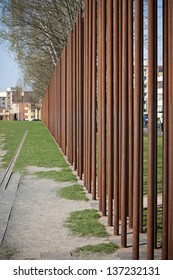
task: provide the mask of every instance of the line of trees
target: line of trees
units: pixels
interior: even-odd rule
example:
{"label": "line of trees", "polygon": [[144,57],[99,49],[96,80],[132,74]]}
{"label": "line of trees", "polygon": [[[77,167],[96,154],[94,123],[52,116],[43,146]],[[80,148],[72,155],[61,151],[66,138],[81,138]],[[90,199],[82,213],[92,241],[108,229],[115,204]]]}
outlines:
{"label": "line of trees", "polygon": [[31,87],[36,94],[38,98],[43,95],[50,79],[55,65],[68,38],[68,34],[72,29],[78,9],[83,6],[83,0],[21,0],[0,0],[0,38],[9,42],[9,47],[10,51],[14,52],[16,59],[18,62],[24,78],[24,84]]}

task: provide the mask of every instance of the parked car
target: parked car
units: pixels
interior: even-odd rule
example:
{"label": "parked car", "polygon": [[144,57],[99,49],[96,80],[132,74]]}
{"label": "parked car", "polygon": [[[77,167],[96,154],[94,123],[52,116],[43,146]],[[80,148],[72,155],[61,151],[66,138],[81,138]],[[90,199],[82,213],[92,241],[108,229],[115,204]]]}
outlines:
{"label": "parked car", "polygon": [[148,115],[149,114],[145,113],[143,115],[143,124],[146,125],[148,124]]}

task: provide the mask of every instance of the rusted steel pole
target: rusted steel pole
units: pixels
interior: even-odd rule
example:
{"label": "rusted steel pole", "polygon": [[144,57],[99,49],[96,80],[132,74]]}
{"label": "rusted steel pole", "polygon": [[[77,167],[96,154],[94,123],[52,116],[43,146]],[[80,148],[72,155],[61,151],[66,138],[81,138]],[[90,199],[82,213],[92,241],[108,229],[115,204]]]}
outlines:
{"label": "rusted steel pole", "polygon": [[65,133],[64,128],[64,114],[65,110],[64,103],[64,52],[63,50],[60,58],[61,63],[60,63],[61,79],[61,94],[60,92],[61,96],[61,148],[63,152],[64,153],[65,153],[64,150],[64,137]]}
{"label": "rusted steel pole", "polygon": [[128,0],[123,0],[122,3],[122,144],[121,151],[122,155],[121,166],[121,245],[122,247],[126,247],[127,243],[127,205],[128,201],[127,197],[128,187],[128,51],[127,47],[128,43]]}
{"label": "rusted steel pole", "polygon": [[86,0],[85,3],[85,15],[86,19],[85,24],[85,72],[86,70],[85,77],[85,106],[86,110],[85,117],[85,160],[86,164],[85,169],[86,183],[86,187],[88,190],[88,172],[89,174],[88,165],[89,158],[88,147],[88,137],[89,131],[88,133],[89,121],[89,110],[88,106],[89,106],[88,102],[89,92],[89,84],[88,69],[89,51],[89,0]]}
{"label": "rusted steel pole", "polygon": [[106,166],[107,170],[106,174],[106,178],[108,197],[108,226],[112,226],[113,222],[113,0],[108,0],[107,3],[107,10],[106,8],[107,14],[107,62],[107,103],[106,101],[107,107],[107,122],[106,143]]}
{"label": "rusted steel pole", "polygon": [[86,155],[86,143],[87,145],[86,136],[86,130],[87,126],[86,124],[87,120],[86,107],[87,86],[86,79],[87,70],[86,72],[86,60],[87,42],[87,16],[86,12],[87,8],[87,0],[85,0],[84,3],[84,186],[86,187]]}
{"label": "rusted steel pole", "polygon": [[119,0],[114,0],[114,234],[117,235],[119,234],[119,182]]}
{"label": "rusted steel pole", "polygon": [[62,52],[60,60],[61,60],[60,68],[61,74],[61,107],[61,136],[60,134],[61,142],[61,147],[64,154],[66,154],[66,144],[65,140],[66,122],[66,116],[65,112],[66,112],[65,104],[66,94],[65,89],[66,91],[65,68],[65,57],[66,47],[65,47]]}
{"label": "rusted steel pole", "polygon": [[76,25],[76,101],[77,117],[77,173],[79,176],[79,16],[78,14]]}
{"label": "rusted steel pole", "polygon": [[73,152],[74,154],[73,147],[73,119],[74,115],[73,108],[73,81],[74,83],[73,74],[74,74],[73,71],[73,32],[72,30],[70,37],[70,111],[71,115],[70,126],[70,133],[71,137],[70,148],[70,162],[72,166],[73,164]]}
{"label": "rusted steel pole", "polygon": [[59,146],[61,147],[62,143],[61,142],[61,70],[60,72],[61,66],[61,61],[59,58],[59,61],[57,65],[56,76],[56,87],[57,103],[57,138]]}
{"label": "rusted steel pole", "polygon": [[155,207],[156,203],[155,198],[155,192],[157,181],[157,156],[156,149],[157,143],[156,139],[157,135],[157,109],[156,111],[157,105],[157,55],[156,57],[157,49],[157,0],[149,0],[148,3],[148,118],[148,177],[148,195],[147,208],[148,206],[147,215],[147,259],[154,259],[154,231],[156,231],[155,226]]}
{"label": "rusted steel pole", "polygon": [[69,163],[71,163],[71,138],[72,136],[70,132],[71,120],[71,87],[71,67],[70,58],[71,54],[70,41],[70,35],[69,38],[67,46],[67,155]]}
{"label": "rusted steel pole", "polygon": [[129,228],[133,228],[133,106],[133,56],[133,0],[129,0],[128,3],[128,99],[129,101],[128,106],[129,116],[128,120],[129,132],[129,179],[129,192],[128,190],[129,196],[129,204],[128,202],[129,210],[128,208],[129,216]]}
{"label": "rusted steel pole", "polygon": [[99,205],[99,209],[101,212],[102,208],[102,84],[101,86],[102,80],[102,31],[101,33],[102,27],[102,1],[99,0],[98,3],[97,7],[98,13],[98,153],[97,151],[98,159],[98,187]]}
{"label": "rusted steel pole", "polygon": [[121,151],[122,143],[122,0],[119,0],[119,152],[120,150],[119,155],[119,217],[121,220],[121,167],[122,155]]}
{"label": "rusted steel pole", "polygon": [[89,36],[88,39],[88,150],[87,148],[88,154],[88,192],[91,193],[91,164],[92,156],[91,158],[92,142],[92,119],[92,114],[91,116],[92,110],[92,0],[89,0],[89,7],[88,14],[89,12],[88,19],[89,17],[88,36]]}
{"label": "rusted steel pole", "polygon": [[54,80],[55,84],[55,135],[54,137],[56,141],[58,144],[59,145],[58,133],[59,125],[59,115],[58,117],[59,112],[58,108],[59,102],[58,97],[59,99],[58,90],[57,84],[59,76],[58,69],[58,64],[59,66],[58,61],[55,67],[55,82]]}
{"label": "rusted steel pole", "polygon": [[82,179],[83,169],[83,32],[82,27],[83,29],[82,22],[82,12],[80,9],[79,14],[78,24],[79,28],[79,38],[78,42],[79,46],[79,54],[78,52],[79,58],[79,69],[78,73],[79,77],[79,91],[78,102],[79,106],[78,111],[79,109],[78,128],[78,175],[80,179]]}
{"label": "rusted steel pole", "polygon": [[85,173],[86,167],[85,169],[86,163],[85,159],[86,153],[86,119],[86,78],[85,80],[86,74],[86,43],[86,10],[85,8],[86,0],[84,0],[83,20],[84,24],[83,35],[83,42],[84,40],[83,49],[83,91],[84,95],[83,96],[83,129],[83,140],[84,144],[83,157],[83,164],[84,162],[83,169],[83,175],[84,186],[86,186],[86,178]]}
{"label": "rusted steel pole", "polygon": [[50,128],[50,83],[48,86],[48,92],[47,90],[48,94],[48,115],[47,119],[48,125],[47,126],[49,130]]}
{"label": "rusted steel pole", "polygon": [[143,45],[141,33],[143,27],[142,22],[143,18],[142,3],[140,0],[136,0],[135,3],[135,79],[134,102],[134,155],[133,178],[134,183],[133,186],[133,259],[139,259],[139,220],[140,198],[140,163],[139,165],[140,159],[140,149],[141,151],[140,142],[140,130],[141,122],[140,124],[141,116],[141,109],[140,102],[141,104],[142,86],[142,78],[143,74],[142,61],[142,49]]}
{"label": "rusted steel pole", "polygon": [[53,111],[52,109],[52,119],[53,125],[52,130],[53,128],[52,134],[55,139],[55,68],[54,70],[52,80],[52,85],[53,91],[52,90],[53,97],[52,102],[53,102],[52,107]]}
{"label": "rusted steel pole", "polygon": [[97,48],[96,41],[96,8],[97,2],[98,1],[94,0],[92,2],[92,199],[95,200],[96,198],[96,97],[97,99],[96,92],[96,46]]}
{"label": "rusted steel pole", "polygon": [[168,100],[169,106],[168,110],[169,114],[168,119],[169,128],[168,134],[169,140],[168,144],[169,154],[169,166],[168,171],[169,176],[168,195],[168,258],[169,260],[173,260],[173,147],[172,142],[173,144],[173,52],[172,48],[173,44],[173,35],[172,37],[173,31],[173,20],[172,16],[173,10],[173,1],[169,0],[168,5],[169,5],[168,10],[168,33],[169,31],[168,37],[169,39],[168,44],[169,48],[168,52],[169,58],[169,73],[168,71],[169,79],[169,91]]}
{"label": "rusted steel pole", "polygon": [[106,216],[107,205],[106,204],[106,195],[107,197],[106,188],[106,2],[105,0],[101,0],[102,2],[102,13],[101,11],[102,19],[102,25],[101,30],[102,36],[101,34],[102,39],[102,43],[101,41],[102,47],[102,52],[101,56],[102,62],[102,73],[101,79],[102,99],[102,117],[101,121],[102,127],[102,160],[101,158],[102,164],[102,215],[105,216]]}
{"label": "rusted steel pole", "polygon": [[69,119],[70,111],[70,107],[69,103],[70,105],[69,90],[70,77],[69,70],[70,72],[69,62],[69,41],[68,39],[67,46],[67,63],[66,74],[66,78],[67,92],[66,90],[67,97],[67,101],[66,105],[67,107],[67,111],[68,113],[66,114],[67,118],[67,141],[66,154],[69,161],[69,140],[71,135],[69,135],[69,129],[70,131],[69,127],[70,123]]}
{"label": "rusted steel pole", "polygon": [[168,47],[168,0],[163,1],[163,68],[164,72],[163,77],[163,117],[164,115],[163,122],[163,128],[164,126],[163,135],[163,198],[162,202],[163,204],[162,208],[163,206],[162,212],[163,210],[162,221],[162,259],[166,260],[167,258],[168,260],[168,154],[168,121],[169,123],[168,114],[168,110],[169,106],[168,99],[168,54],[169,56]]}
{"label": "rusted steel pole", "polygon": [[77,58],[76,51],[76,25],[75,23],[73,27],[72,40],[73,49],[72,58],[72,65],[73,71],[72,69],[73,77],[73,86],[72,90],[73,100],[73,109],[72,107],[73,113],[73,160],[74,170],[78,169],[77,168],[77,104],[76,79],[76,74],[77,76],[76,69],[76,56]]}

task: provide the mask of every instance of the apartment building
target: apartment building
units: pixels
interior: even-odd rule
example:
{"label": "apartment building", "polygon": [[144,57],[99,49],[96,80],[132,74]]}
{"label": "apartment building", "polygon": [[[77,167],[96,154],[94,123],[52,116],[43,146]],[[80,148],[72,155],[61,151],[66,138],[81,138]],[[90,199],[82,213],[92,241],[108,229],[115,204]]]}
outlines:
{"label": "apartment building", "polygon": [[35,104],[33,99],[33,95],[32,91],[22,91],[15,90],[17,89],[12,87],[7,89],[5,92],[0,92],[0,119],[10,120],[14,119],[31,121],[31,120],[35,119],[36,113]]}

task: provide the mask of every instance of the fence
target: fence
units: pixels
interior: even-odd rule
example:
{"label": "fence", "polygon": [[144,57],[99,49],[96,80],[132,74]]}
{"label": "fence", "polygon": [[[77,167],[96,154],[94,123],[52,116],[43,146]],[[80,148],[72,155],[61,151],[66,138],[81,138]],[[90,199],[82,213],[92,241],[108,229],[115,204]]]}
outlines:
{"label": "fence", "polygon": [[[57,64],[43,101],[42,108],[42,118],[65,155],[67,155],[70,164],[74,166],[80,179],[84,179],[84,185],[94,200],[99,199],[99,210],[107,217],[108,225],[114,227],[114,235],[121,235],[121,248],[128,245],[128,231],[132,228],[132,259],[139,259],[140,241],[140,235],[144,230],[144,215],[147,211],[147,259],[154,259],[154,252],[158,245],[157,231],[159,210],[161,212],[161,219],[162,235],[161,239],[162,249],[162,259],[173,259],[173,144],[173,100],[172,96],[173,82],[173,20],[170,16],[173,12],[173,0],[163,0],[163,111],[164,119],[163,146],[162,167],[158,167],[158,157],[162,149],[157,149],[158,138],[157,133],[157,0],[148,0],[148,104],[148,134],[144,137],[148,144],[144,143],[143,120],[143,78],[144,36],[143,19],[144,13],[143,0],[85,0],[83,12],[79,11],[77,20]],[[157,175],[158,171],[164,176],[161,185],[162,194],[158,195],[158,182]],[[144,177],[147,177],[147,190],[145,190]],[[158,202],[158,197],[162,199],[162,203]],[[147,164],[145,157],[147,152]],[[147,176],[145,169],[147,165]]]}

